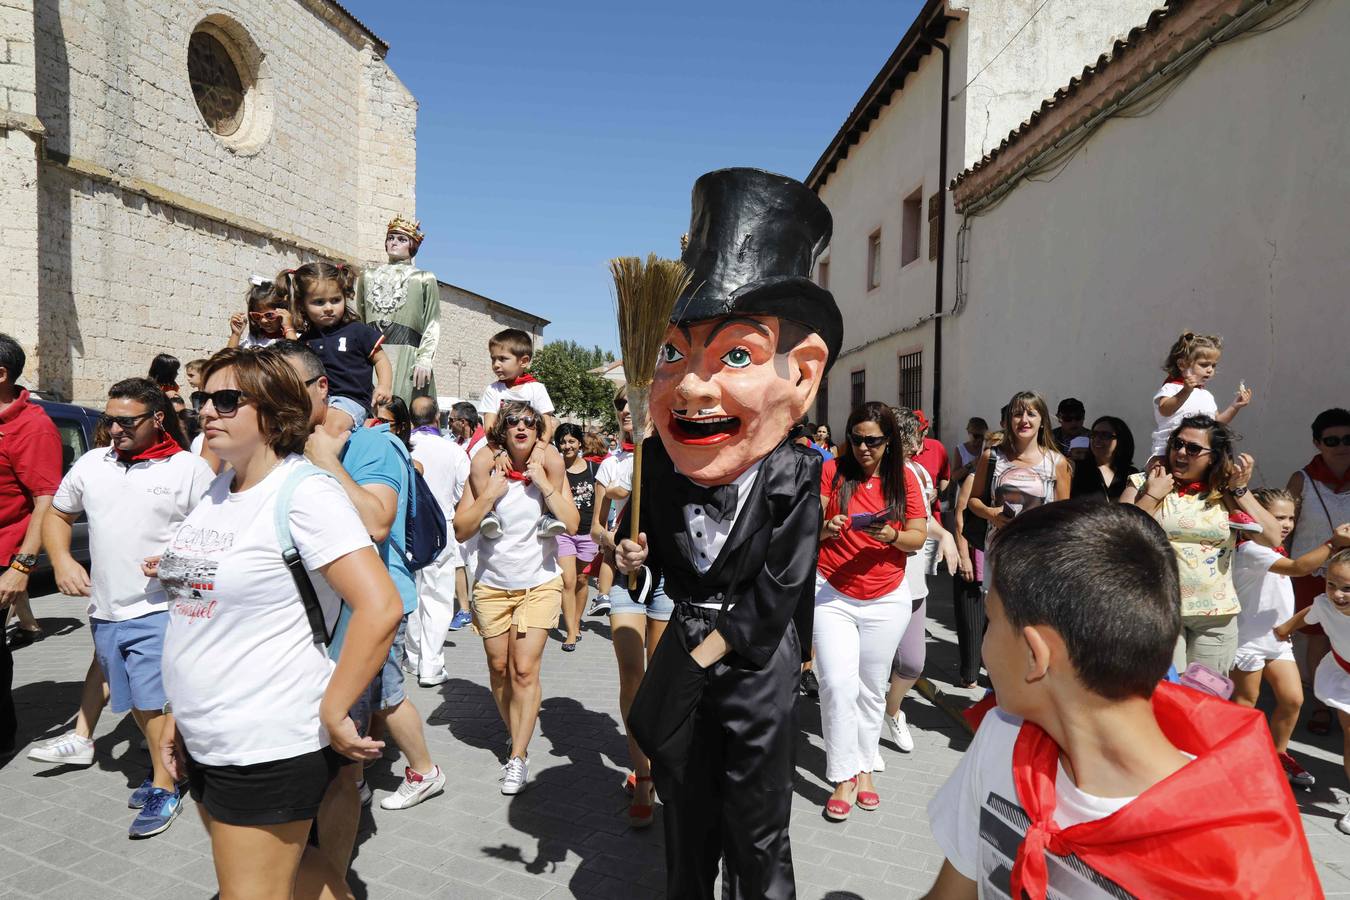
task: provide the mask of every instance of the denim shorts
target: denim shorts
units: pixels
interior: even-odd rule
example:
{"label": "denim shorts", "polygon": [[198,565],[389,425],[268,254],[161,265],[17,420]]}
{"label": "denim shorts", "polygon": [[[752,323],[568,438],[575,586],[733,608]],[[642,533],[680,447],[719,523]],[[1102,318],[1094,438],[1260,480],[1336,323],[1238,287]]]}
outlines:
{"label": "denim shorts", "polygon": [[362,427],[369,413],[365,406],[352,398],[330,394],[327,400],[327,405],[348,414],[353,420],[353,429]]}
{"label": "denim shorts", "polygon": [[408,614],[404,614],[401,619],[392,645],[379,675],[380,687],[379,710],[391,710],[406,699],[404,671],[401,664],[404,657]]}
{"label": "denim shorts", "polygon": [[609,595],[611,603],[610,616],[627,614],[644,615],[648,618],[661,621],[669,621],[673,611],[673,602],[664,591],[664,581],[658,583],[650,594],[646,605],[637,602],[621,582],[627,581],[622,575],[618,575]]}
{"label": "denim shorts", "polygon": [[161,679],[161,668],[164,635],[168,620],[168,611],[158,611],[134,619],[119,621],[90,620],[96,655],[109,687],[111,710],[115,713],[124,713],[132,709],[157,712],[163,709],[166,698]]}

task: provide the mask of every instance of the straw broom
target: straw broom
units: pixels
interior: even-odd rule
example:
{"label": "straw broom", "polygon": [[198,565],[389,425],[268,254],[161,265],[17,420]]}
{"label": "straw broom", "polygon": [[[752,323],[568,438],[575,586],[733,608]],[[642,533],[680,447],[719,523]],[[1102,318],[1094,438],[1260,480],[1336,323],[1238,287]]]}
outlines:
{"label": "straw broom", "polygon": [[620,343],[628,388],[628,408],[632,417],[635,448],[631,496],[631,537],[636,543],[639,532],[642,459],[642,444],[649,418],[648,403],[659,352],[676,301],[691,279],[691,274],[681,261],[664,259],[650,253],[645,263],[639,257],[622,257],[610,260],[610,268],[614,281]]}

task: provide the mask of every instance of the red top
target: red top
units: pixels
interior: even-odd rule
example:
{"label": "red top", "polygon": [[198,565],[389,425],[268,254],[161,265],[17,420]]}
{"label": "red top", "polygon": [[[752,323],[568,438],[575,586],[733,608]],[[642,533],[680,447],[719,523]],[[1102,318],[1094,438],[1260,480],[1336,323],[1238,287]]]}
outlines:
{"label": "red top", "polygon": [[[820,546],[818,567],[821,574],[835,588],[849,597],[860,600],[876,599],[893,591],[904,578],[906,553],[891,545],[883,544],[863,531],[855,531],[846,523],[838,538],[824,541]],[[848,515],[882,512],[885,507],[881,476],[875,475],[854,490],[849,503]],[[825,515],[827,519],[839,514],[837,494],[842,482],[837,487],[834,483],[838,460],[828,460],[822,465],[821,496],[826,502]],[[906,468],[904,495],[905,515],[910,518],[926,517],[923,494],[917,478]],[[902,521],[887,520],[897,531],[905,529]]]}
{"label": "red top", "polygon": [[[935,490],[944,481],[951,481],[951,470],[947,450],[941,442],[931,437],[924,437],[922,449],[912,457],[912,461],[924,468],[929,474],[933,481]],[[932,505],[931,514],[935,516],[940,515],[940,502],[935,498]]]}
{"label": "red top", "polygon": [[0,564],[8,564],[21,545],[34,507],[33,497],[55,495],[61,481],[62,457],[61,443],[56,428],[45,412],[29,400],[29,391],[21,390],[16,400],[0,413]]}

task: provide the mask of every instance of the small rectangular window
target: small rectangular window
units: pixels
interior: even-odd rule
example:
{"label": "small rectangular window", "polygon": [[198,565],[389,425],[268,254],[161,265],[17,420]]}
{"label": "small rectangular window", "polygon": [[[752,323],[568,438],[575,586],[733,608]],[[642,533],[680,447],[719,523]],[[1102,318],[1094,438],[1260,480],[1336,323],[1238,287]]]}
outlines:
{"label": "small rectangular window", "polygon": [[920,254],[920,237],[923,207],[922,198],[922,188],[916,190],[903,201],[902,216],[901,265],[903,267],[916,260]]}
{"label": "small rectangular window", "polygon": [[858,370],[851,373],[851,409],[855,410],[866,402],[866,393],[865,370]]}
{"label": "small rectangular window", "polygon": [[829,290],[829,269],[830,265],[829,260],[821,260],[817,266],[817,283],[821,288]]}
{"label": "small rectangular window", "polygon": [[939,248],[939,236],[938,219],[942,205],[945,201],[943,192],[941,190],[929,196],[927,216],[929,232],[928,251],[929,261],[937,259]]}
{"label": "small rectangular window", "polygon": [[910,353],[902,354],[899,358],[899,405],[914,410],[922,408],[922,350]]}
{"label": "small rectangular window", "polygon": [[881,280],[880,268],[881,264],[881,231],[877,230],[869,236],[867,267],[867,284],[869,290],[879,287]]}

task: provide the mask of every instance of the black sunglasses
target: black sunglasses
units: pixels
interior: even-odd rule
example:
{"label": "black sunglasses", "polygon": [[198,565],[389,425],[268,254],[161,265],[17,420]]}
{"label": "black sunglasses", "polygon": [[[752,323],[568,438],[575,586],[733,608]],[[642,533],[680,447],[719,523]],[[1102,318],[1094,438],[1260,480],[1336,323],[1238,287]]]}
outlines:
{"label": "black sunglasses", "polygon": [[1333,448],[1339,447],[1343,444],[1350,446],[1350,436],[1343,437],[1335,435],[1320,438],[1318,442],[1321,446]]}
{"label": "black sunglasses", "polygon": [[614,406],[617,411],[621,412],[626,409],[628,402],[626,398],[619,398],[614,400]]}
{"label": "black sunglasses", "polygon": [[1196,457],[1211,452],[1211,449],[1195,443],[1182,440],[1178,437],[1174,437],[1169,441],[1169,445],[1174,452],[1184,452],[1189,456]]}
{"label": "black sunglasses", "polygon": [[104,427],[109,427],[113,424],[117,425],[124,431],[131,431],[135,429],[142,420],[153,415],[153,412],[146,413],[132,416],[113,416],[105,414],[101,417],[101,421]]}
{"label": "black sunglasses", "polygon": [[236,413],[242,401],[248,399],[244,393],[237,389],[223,389],[212,392],[196,391],[191,396],[193,407],[199,414],[208,401],[211,403],[216,413],[221,416],[230,416]]}
{"label": "black sunglasses", "polygon": [[523,416],[511,415],[505,416],[505,422],[507,427],[514,427],[518,425],[523,425],[527,428],[534,429],[537,425],[537,420],[532,416],[527,415]]}
{"label": "black sunglasses", "polygon": [[859,435],[855,433],[850,433],[850,440],[855,446],[859,445],[873,449],[882,445],[888,442],[889,438],[885,435],[865,436]]}

